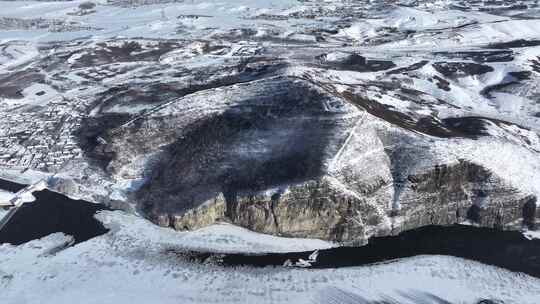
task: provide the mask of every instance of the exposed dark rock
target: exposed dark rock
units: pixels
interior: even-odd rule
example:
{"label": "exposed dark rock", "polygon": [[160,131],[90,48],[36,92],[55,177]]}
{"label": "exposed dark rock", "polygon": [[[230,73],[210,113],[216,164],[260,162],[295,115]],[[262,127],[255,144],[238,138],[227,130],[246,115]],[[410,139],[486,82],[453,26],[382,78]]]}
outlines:
{"label": "exposed dark rock", "polygon": [[422,60],[409,66],[395,69],[387,72],[388,75],[405,73],[417,70],[421,68],[430,62],[426,60]]}
{"label": "exposed dark rock", "polygon": [[494,70],[491,66],[474,63],[464,62],[437,62],[433,63],[433,67],[440,73],[446,77],[455,77],[453,78],[469,76],[479,75],[494,71]]}
{"label": "exposed dark rock", "polygon": [[537,228],[536,225],[537,203],[537,198],[535,197],[530,199],[523,205],[523,221],[524,225],[533,230]]}
{"label": "exposed dark rock", "polygon": [[387,70],[396,66],[393,62],[384,60],[370,60],[358,54],[354,53],[346,53],[336,52],[338,53],[324,54],[316,57],[320,62],[321,65],[327,68],[342,70],[347,70],[363,72],[371,72]]}
{"label": "exposed dark rock", "polygon": [[540,44],[540,40],[533,40],[517,39],[519,40],[508,41],[510,42],[505,42],[493,43],[489,44],[487,48],[496,49],[518,48],[534,46],[539,46]]}
{"label": "exposed dark rock", "polygon": [[309,182],[297,187],[291,187],[286,194],[279,195],[279,192],[270,197],[262,195],[238,195],[231,199],[233,203],[228,205],[229,219],[234,223],[255,231],[292,237],[301,237],[309,235],[317,238],[333,240],[343,242],[364,242],[367,228],[370,224],[375,226],[384,222],[384,214],[380,214],[375,208],[362,199],[341,193],[326,181]]}
{"label": "exposed dark rock", "polygon": [[434,76],[433,78],[438,82],[436,83],[438,88],[446,91],[450,91],[451,90],[450,85],[450,83],[446,80],[438,76]]}
{"label": "exposed dark rock", "polygon": [[[507,89],[512,88],[512,86],[519,84],[519,79],[517,79],[513,77],[512,77],[507,80],[502,82],[487,86],[480,92],[483,95],[487,98],[492,98],[494,97],[490,94],[493,92],[502,91],[503,89]],[[525,76],[522,74],[517,74],[519,78],[520,77]]]}
{"label": "exposed dark rock", "polygon": [[482,226],[493,228],[512,227],[512,223],[520,219],[525,219],[522,209],[525,205],[529,206],[535,197],[520,194],[517,190],[507,186],[494,174],[482,167],[465,161],[461,161],[457,164],[436,166],[430,170],[418,175],[409,175],[400,192],[399,199],[401,206],[400,215],[404,221],[400,227],[401,231],[430,224],[441,225],[447,225],[461,222],[467,219]]}
{"label": "exposed dark rock", "polygon": [[509,72],[508,74],[518,80],[526,80],[530,79],[530,77],[532,73],[531,71],[520,71],[518,72]]}
{"label": "exposed dark rock", "polygon": [[492,62],[506,62],[513,61],[514,58],[512,50],[487,50],[485,51],[474,51],[452,52],[437,52],[434,54],[441,56],[454,59],[467,60],[472,60],[479,63]]}
{"label": "exposed dark rock", "polygon": [[488,299],[483,299],[476,303],[479,304],[504,304],[504,302],[500,300]]}
{"label": "exposed dark rock", "polygon": [[395,125],[408,130],[412,130],[429,135],[443,138],[458,137],[475,138],[487,135],[487,127],[490,122],[503,125],[513,125],[509,123],[499,120],[481,117],[470,117],[446,118],[439,121],[435,117],[425,116],[419,118],[415,118],[407,115],[400,111],[394,110],[390,106],[379,103],[377,101],[368,99],[347,91],[342,95],[352,103],[366,110],[371,114]]}
{"label": "exposed dark rock", "polygon": [[480,216],[481,210],[481,208],[480,207],[476,205],[472,205],[467,211],[467,213],[466,218],[470,220],[475,223],[480,223],[481,219],[481,214]]}
{"label": "exposed dark rock", "polygon": [[26,88],[35,83],[44,81],[45,76],[36,69],[28,69],[17,72],[4,75],[0,75],[0,98],[4,98],[19,99],[23,98],[22,91]]}
{"label": "exposed dark rock", "polygon": [[456,135],[460,134],[465,137],[476,137],[488,135],[487,132],[487,127],[489,126],[490,120],[485,118],[479,117],[461,117],[459,118],[447,118],[442,120],[443,124],[449,129],[453,130]]}
{"label": "exposed dark rock", "polygon": [[77,136],[79,145],[84,152],[91,164],[95,164],[100,167],[105,169],[114,156],[114,152],[109,150],[103,145],[100,142],[107,131],[112,130],[120,126],[129,120],[132,116],[128,114],[115,114],[106,114],[95,117],[88,117],[82,120],[81,125],[78,129],[74,131],[74,135]]}

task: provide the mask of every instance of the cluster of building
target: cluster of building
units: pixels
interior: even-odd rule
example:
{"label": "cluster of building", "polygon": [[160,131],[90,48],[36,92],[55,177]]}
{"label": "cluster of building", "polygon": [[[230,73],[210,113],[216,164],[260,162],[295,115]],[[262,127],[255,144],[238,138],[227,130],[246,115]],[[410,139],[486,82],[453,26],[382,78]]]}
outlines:
{"label": "cluster of building", "polygon": [[182,0],[107,0],[107,4],[124,7],[132,7],[146,5],[166,4],[169,3],[182,3],[186,1]]}
{"label": "cluster of building", "polygon": [[94,81],[98,82],[104,80],[102,79],[110,78],[116,76],[118,72],[105,68],[93,68],[85,70],[78,72],[77,73],[77,77],[78,76]]}
{"label": "cluster of building", "polygon": [[28,18],[0,17],[0,29],[5,30],[37,30],[41,29],[46,30],[52,32],[65,32],[74,31],[89,30],[93,30],[96,28],[89,26],[83,25],[79,23],[71,21],[67,21],[62,19],[29,18]]}
{"label": "cluster of building", "polygon": [[451,4],[450,8],[459,9],[469,9],[483,11],[496,11],[500,9],[509,10],[523,10],[527,9],[536,8],[540,5],[538,0],[523,0],[519,1],[515,0],[468,0],[466,1],[457,1]]}
{"label": "cluster of building", "polygon": [[73,108],[75,100],[66,100],[60,97],[50,101],[45,111],[11,111],[3,108],[8,106],[0,102],[0,167],[4,168],[21,170],[30,169],[36,169],[53,172],[62,167],[67,161],[81,156],[82,152],[78,146],[73,131],[80,126],[81,116]]}

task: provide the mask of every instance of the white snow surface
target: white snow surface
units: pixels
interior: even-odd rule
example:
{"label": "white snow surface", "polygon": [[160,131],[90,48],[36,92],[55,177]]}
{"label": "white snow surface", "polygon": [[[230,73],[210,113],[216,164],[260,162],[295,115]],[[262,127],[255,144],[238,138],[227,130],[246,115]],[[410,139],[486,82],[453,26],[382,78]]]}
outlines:
{"label": "white snow surface", "polygon": [[213,225],[197,230],[189,232],[179,232],[172,229],[159,227],[144,219],[118,211],[114,212],[102,212],[97,216],[106,226],[116,232],[116,236],[123,235],[137,235],[141,238],[138,241],[148,240],[188,250],[206,251],[215,252],[249,252],[253,253],[276,252],[305,251],[335,247],[334,243],[313,239],[287,238],[274,236],[257,233],[231,224],[223,223]]}
{"label": "white snow surface", "polygon": [[35,170],[27,170],[23,171],[14,169],[10,169],[0,168],[0,178],[23,184],[29,184],[27,185],[38,183],[39,181],[47,179],[54,174],[51,173],[43,172]]}
{"label": "white snow surface", "polygon": [[8,201],[10,199],[14,196],[14,193],[2,190],[0,190],[0,201]]}
{"label": "white snow surface", "polygon": [[[62,249],[72,241],[69,236],[55,234],[17,246],[6,244],[0,246],[0,283],[2,287],[0,302],[7,304],[32,303],[91,303],[325,303],[342,299],[340,303],[350,303],[345,300],[357,297],[372,300],[393,299],[399,303],[418,303],[429,300],[431,296],[436,296],[453,303],[472,303],[482,298],[494,298],[503,300],[508,304],[537,304],[540,287],[539,279],[470,261],[446,256],[421,256],[369,266],[337,269],[313,270],[268,267],[257,269],[245,267],[235,268],[224,268],[208,264],[193,264],[165,251],[181,247],[227,249],[234,243],[260,251],[262,243],[271,244],[268,239],[256,240],[251,236],[242,233],[243,241],[236,239],[220,239],[206,233],[210,230],[181,234],[157,227],[139,218],[117,212],[101,212],[98,216],[111,229],[109,233],[74,246]],[[211,228],[224,235],[235,232],[225,225]]]}
{"label": "white snow surface", "polygon": [[540,239],[540,231],[527,231],[523,233],[525,237],[531,240],[534,239]]}

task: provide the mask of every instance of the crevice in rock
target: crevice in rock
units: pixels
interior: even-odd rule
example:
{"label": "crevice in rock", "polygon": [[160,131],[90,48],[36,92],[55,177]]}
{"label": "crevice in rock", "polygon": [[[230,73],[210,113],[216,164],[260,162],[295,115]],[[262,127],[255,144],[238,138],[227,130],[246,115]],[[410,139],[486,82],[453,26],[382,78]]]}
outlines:
{"label": "crevice in rock", "polygon": [[537,199],[538,198],[534,197],[530,199],[523,205],[522,209],[523,219],[523,224],[530,229],[535,229],[536,227],[536,219],[537,207],[536,202],[537,204]]}
{"label": "crevice in rock", "polygon": [[471,221],[475,223],[481,223],[481,209],[479,206],[472,204],[474,205],[470,206],[467,212],[466,218]]}
{"label": "crevice in rock", "polygon": [[279,234],[281,231],[277,215],[275,209],[279,203],[280,198],[282,193],[279,191],[272,195],[271,199],[270,208],[271,213],[273,218],[274,224],[276,228],[276,232]]}

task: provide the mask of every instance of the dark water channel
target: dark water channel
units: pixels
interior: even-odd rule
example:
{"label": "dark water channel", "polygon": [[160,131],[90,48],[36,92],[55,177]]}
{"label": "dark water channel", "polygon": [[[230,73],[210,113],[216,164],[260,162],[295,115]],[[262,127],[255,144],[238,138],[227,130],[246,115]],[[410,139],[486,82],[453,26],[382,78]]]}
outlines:
{"label": "dark water channel", "polygon": [[[513,271],[522,272],[540,278],[540,240],[536,239],[530,240],[517,231],[504,231],[493,229],[461,225],[451,226],[428,226],[404,232],[396,236],[380,237],[372,238],[367,245],[359,247],[343,247],[320,250],[315,261],[310,263],[310,268],[332,268],[356,266],[421,255],[446,255],[464,258],[505,268]],[[210,260],[224,266],[233,266],[246,265],[259,267],[270,266],[281,266],[289,261],[294,264],[301,259],[308,261],[313,251],[307,252],[273,253],[256,255],[238,254],[189,253],[190,257],[202,261]]]}
{"label": "dark water channel", "polygon": [[11,208],[8,214],[3,217],[0,221],[0,243],[10,243],[16,245],[40,238],[56,232],[61,232],[74,237],[75,243],[83,242],[93,237],[104,234],[108,231],[94,216],[98,211],[106,209],[104,206],[81,200],[75,200],[61,194],[47,190],[33,192],[32,194],[36,199],[34,202],[26,203],[19,207]]}

